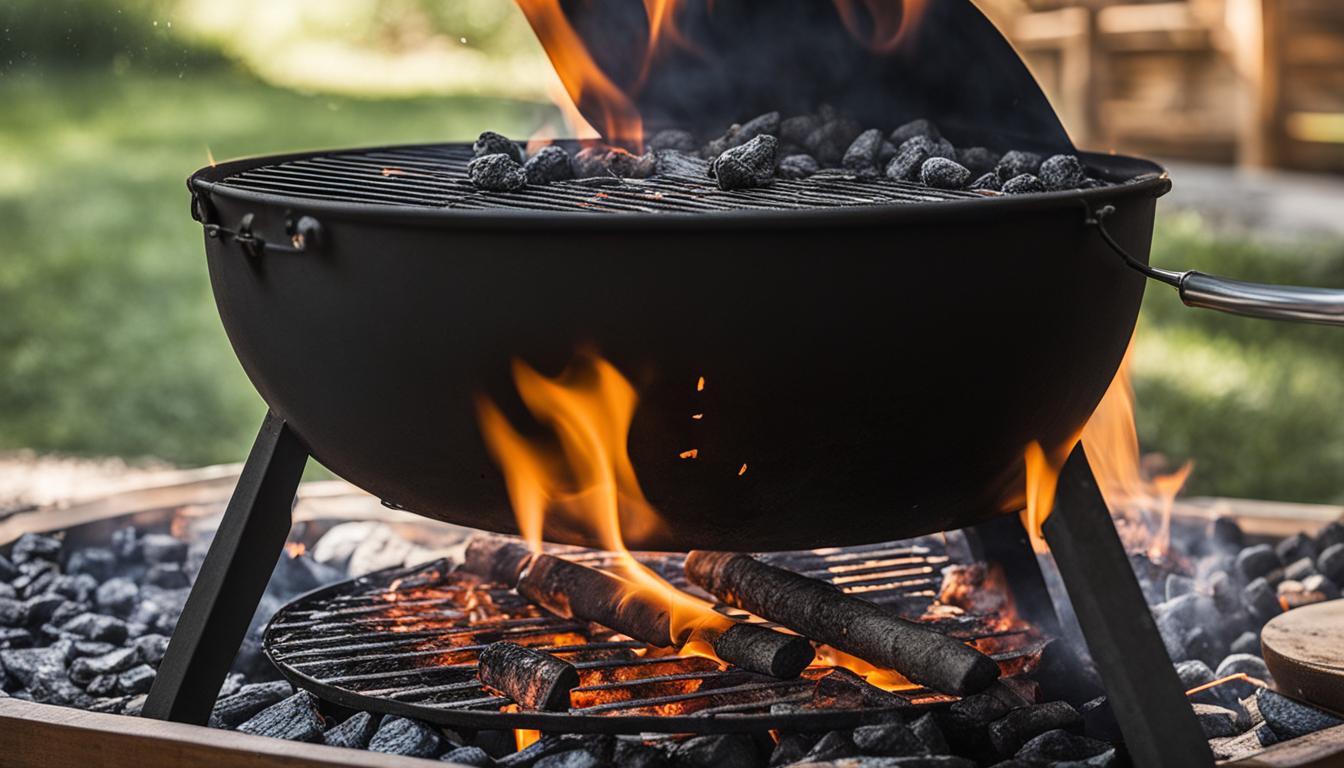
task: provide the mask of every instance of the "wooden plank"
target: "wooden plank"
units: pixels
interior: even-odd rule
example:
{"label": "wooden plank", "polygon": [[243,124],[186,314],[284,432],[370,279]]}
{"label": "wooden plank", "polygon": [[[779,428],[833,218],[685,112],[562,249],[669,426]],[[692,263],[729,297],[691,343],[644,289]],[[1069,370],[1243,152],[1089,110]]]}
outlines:
{"label": "wooden plank", "polygon": [[1254,755],[1223,764],[1237,768],[1336,768],[1344,763],[1344,726],[1337,726],[1272,746]]}
{"label": "wooden plank", "polygon": [[441,762],[274,739],[235,732],[134,717],[89,712],[5,698],[0,700],[0,763],[9,768],[151,768],[155,766],[200,766],[250,768],[420,768],[449,765]]}
{"label": "wooden plank", "polygon": [[1283,538],[1302,531],[1313,535],[1329,522],[1344,519],[1344,506],[1207,497],[1193,497],[1176,500],[1172,514],[1178,518],[1211,520],[1217,516],[1230,515],[1237,519],[1243,531],[1249,536]]}

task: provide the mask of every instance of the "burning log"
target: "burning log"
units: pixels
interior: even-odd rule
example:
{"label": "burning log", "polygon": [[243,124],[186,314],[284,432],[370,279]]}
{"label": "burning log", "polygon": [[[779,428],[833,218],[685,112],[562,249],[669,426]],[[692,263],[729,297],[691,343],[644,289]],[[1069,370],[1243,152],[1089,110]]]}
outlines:
{"label": "burning log", "polygon": [[516,586],[522,572],[531,556],[531,552],[525,544],[518,540],[497,536],[474,536],[467,545],[464,557],[463,570],[481,577],[512,587]]}
{"label": "burning log", "polygon": [[999,677],[999,668],[991,659],[959,641],[896,616],[870,602],[844,594],[830,584],[763,563],[745,554],[695,551],[686,558],[685,569],[689,579],[722,600],[878,666],[893,669],[913,681],[939,691],[964,695],[984,690]]}
{"label": "burning log", "polygon": [[570,702],[570,691],[579,685],[578,673],[571,664],[550,654],[512,643],[503,641],[493,643],[481,651],[478,658],[477,676],[482,683],[505,694],[526,710],[567,710]]}

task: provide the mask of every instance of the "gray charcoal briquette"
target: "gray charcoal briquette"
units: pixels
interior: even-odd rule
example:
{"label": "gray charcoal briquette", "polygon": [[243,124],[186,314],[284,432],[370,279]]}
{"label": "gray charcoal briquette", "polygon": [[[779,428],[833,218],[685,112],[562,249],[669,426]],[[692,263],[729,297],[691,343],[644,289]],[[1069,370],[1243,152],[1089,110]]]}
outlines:
{"label": "gray charcoal briquette", "polygon": [[1001,191],[1005,194],[1024,194],[1045,192],[1046,190],[1044,186],[1036,176],[1029,174],[1024,174],[1011,178],[1003,184]]}
{"label": "gray charcoal briquette", "polygon": [[1086,172],[1081,162],[1076,156],[1059,154],[1051,157],[1041,163],[1038,176],[1046,188],[1053,191],[1067,190],[1080,188],[1083,183],[1087,178]]}
{"label": "gray charcoal briquette", "polygon": [[784,158],[780,161],[777,171],[778,177],[788,179],[800,179],[810,177],[819,171],[820,167],[815,158],[805,154],[794,154]]}
{"label": "gray charcoal briquette", "polygon": [[525,163],[524,168],[528,183],[537,185],[572,179],[574,175],[569,155],[562,147],[551,145],[542,148]]}
{"label": "gray charcoal briquette", "polygon": [[509,156],[501,153],[480,156],[468,163],[468,171],[472,182],[477,188],[493,191],[515,191],[526,186],[527,177],[522,167]]}
{"label": "gray charcoal briquette", "polygon": [[940,189],[954,190],[964,188],[971,178],[971,171],[955,161],[940,157],[932,157],[925,161],[920,170],[920,181],[927,186]]}
{"label": "gray charcoal briquette", "polygon": [[524,151],[519,144],[498,133],[490,131],[481,132],[479,137],[473,145],[473,156],[479,158],[497,154],[504,154],[517,164],[522,164],[524,160]]}
{"label": "gray charcoal briquette", "polygon": [[726,151],[712,163],[710,171],[721,189],[726,190],[753,188],[767,186],[773,183],[776,162],[777,138],[764,134],[743,145]]}

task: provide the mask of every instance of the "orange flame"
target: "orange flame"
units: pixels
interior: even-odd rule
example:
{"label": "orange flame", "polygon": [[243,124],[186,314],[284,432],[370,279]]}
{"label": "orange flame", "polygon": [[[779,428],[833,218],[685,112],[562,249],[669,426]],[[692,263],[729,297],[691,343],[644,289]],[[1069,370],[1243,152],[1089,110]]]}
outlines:
{"label": "orange flame", "polygon": [[928,0],[833,0],[845,27],[853,37],[874,53],[888,54],[898,49],[909,37],[926,9]]}
{"label": "orange flame", "polygon": [[514,731],[517,750],[522,751],[536,742],[541,738],[541,733],[539,730],[525,729],[516,729]]}
{"label": "orange flame", "polygon": [[[528,439],[517,432],[493,402],[478,400],[478,414],[489,450],[504,472],[507,489],[521,533],[533,551],[540,551],[543,532],[548,524],[589,536],[615,555],[616,573],[630,583],[631,593],[662,602],[669,610],[672,645],[682,645],[688,638],[706,631],[713,635],[731,626],[731,620],[713,611],[711,604],[678,590],[635,559],[625,545],[623,529],[646,533],[662,523],[643,495],[625,447],[638,399],[632,386],[609,362],[588,353],[554,380],[516,360],[512,373],[523,402],[537,420],[554,432],[554,441]],[[682,649],[708,653],[706,644],[696,643]]]}
{"label": "orange flame", "polygon": [[290,558],[297,558],[306,553],[306,545],[302,542],[289,542],[285,544],[285,549]]}
{"label": "orange flame", "polygon": [[1171,513],[1176,495],[1184,485],[1192,468],[1189,461],[1173,473],[1147,478],[1141,466],[1139,443],[1134,418],[1134,396],[1130,380],[1130,369],[1133,347],[1132,342],[1114,380],[1083,431],[1082,440],[1099,487],[1114,517],[1119,521],[1123,539],[1131,550],[1142,550],[1154,558],[1164,556],[1169,546]]}
{"label": "orange flame", "polygon": [[1048,452],[1036,441],[1032,441],[1027,447],[1024,454],[1026,477],[1026,507],[1021,511],[1022,522],[1030,537],[1034,549],[1039,553],[1049,552],[1043,537],[1042,527],[1053,509],[1058,479],[1064,465],[1077,442],[1077,437]]}

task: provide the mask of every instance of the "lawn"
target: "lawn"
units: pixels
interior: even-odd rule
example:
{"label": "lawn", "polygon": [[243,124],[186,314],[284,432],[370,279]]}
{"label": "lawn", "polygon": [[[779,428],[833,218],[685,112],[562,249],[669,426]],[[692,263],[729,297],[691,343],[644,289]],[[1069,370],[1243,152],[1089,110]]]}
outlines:
{"label": "lawn", "polygon": [[[163,459],[184,465],[238,460],[243,456],[264,409],[233,357],[214,311],[202,256],[200,227],[187,215],[186,175],[207,161],[207,146],[216,158],[298,149],[471,138],[485,127],[525,136],[548,109],[534,104],[470,98],[364,100],[305,94],[269,87],[241,74],[223,70],[179,77],[124,73],[0,76],[0,326],[0,448]],[[1262,323],[1183,308],[1168,289],[1153,285],[1146,300],[1136,355],[1140,432],[1146,449],[1196,461],[1193,492],[1292,500],[1344,502],[1344,332]],[[1215,233],[1192,216],[1164,215],[1159,222],[1154,261],[1169,267],[1192,267],[1254,279],[1344,286],[1344,243],[1258,245]]]}

